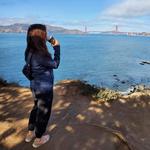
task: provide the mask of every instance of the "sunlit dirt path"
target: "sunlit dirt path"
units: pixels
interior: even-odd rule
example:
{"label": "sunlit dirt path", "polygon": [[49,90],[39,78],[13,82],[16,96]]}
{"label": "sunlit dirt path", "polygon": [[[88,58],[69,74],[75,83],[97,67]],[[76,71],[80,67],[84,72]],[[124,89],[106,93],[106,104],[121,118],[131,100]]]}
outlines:
{"label": "sunlit dirt path", "polygon": [[[47,131],[51,136],[50,142],[37,149],[44,150],[131,150],[150,150],[150,101],[149,90],[146,94],[141,92],[133,94],[111,102],[105,102],[99,103],[93,100],[91,96],[83,93],[86,87],[81,88],[81,83],[78,81],[65,80],[54,86],[54,97],[52,114],[48,126]],[[15,85],[0,85],[0,150],[5,150],[9,149],[14,150],[32,150],[32,143],[25,143],[24,140],[27,130],[27,126],[29,114],[31,109],[33,105],[33,99],[30,90],[27,88],[20,87]]]}

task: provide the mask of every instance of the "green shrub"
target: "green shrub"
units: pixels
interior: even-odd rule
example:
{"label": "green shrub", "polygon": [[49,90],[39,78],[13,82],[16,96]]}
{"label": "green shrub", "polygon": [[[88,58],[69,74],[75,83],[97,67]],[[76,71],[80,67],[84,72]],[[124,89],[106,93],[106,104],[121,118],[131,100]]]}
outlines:
{"label": "green shrub", "polygon": [[101,89],[99,89],[98,93],[95,94],[97,95],[94,95],[95,100],[109,101],[115,100],[119,98],[120,96],[120,94],[115,91],[103,88]]}

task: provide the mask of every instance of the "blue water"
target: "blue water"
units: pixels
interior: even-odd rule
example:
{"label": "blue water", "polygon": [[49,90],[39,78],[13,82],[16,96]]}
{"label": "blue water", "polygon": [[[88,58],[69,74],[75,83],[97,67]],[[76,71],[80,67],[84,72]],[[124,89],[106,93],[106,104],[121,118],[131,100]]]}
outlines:
{"label": "blue water", "polygon": [[[134,37],[124,36],[102,35],[53,35],[58,38],[61,44],[61,63],[59,69],[55,71],[55,82],[65,79],[78,79],[87,81],[89,83],[96,85],[100,87],[108,87],[113,89],[124,90],[132,85],[141,84],[150,85],[150,65],[142,65],[138,64],[143,60],[150,60],[150,38],[146,37]],[[21,71],[24,64],[24,51],[26,47],[26,35],[23,33],[0,33],[0,76],[4,78],[9,81],[14,81],[20,84],[25,86],[29,86],[29,81],[23,76]],[[49,50],[53,55],[53,50],[48,43]]]}

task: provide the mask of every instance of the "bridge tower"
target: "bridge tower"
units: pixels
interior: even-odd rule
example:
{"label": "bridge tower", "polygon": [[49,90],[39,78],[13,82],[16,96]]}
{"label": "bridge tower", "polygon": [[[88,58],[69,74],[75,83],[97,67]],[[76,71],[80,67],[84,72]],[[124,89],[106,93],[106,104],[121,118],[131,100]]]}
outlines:
{"label": "bridge tower", "polygon": [[119,30],[119,28],[117,24],[115,27],[115,32],[118,32]]}
{"label": "bridge tower", "polygon": [[87,33],[88,31],[87,30],[87,26],[85,26],[85,31],[83,32]]}

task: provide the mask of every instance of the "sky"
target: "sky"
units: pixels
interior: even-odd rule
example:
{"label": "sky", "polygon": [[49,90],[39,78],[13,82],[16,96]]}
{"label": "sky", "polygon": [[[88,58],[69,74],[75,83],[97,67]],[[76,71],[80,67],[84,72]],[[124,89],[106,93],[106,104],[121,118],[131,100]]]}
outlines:
{"label": "sky", "polygon": [[150,32],[150,0],[0,0],[0,25],[7,25],[17,23],[41,23],[58,26],[64,27],[70,29],[79,29],[84,31],[86,25],[88,31],[109,31],[114,30],[115,26],[118,25],[120,31],[127,31],[146,32]]}

